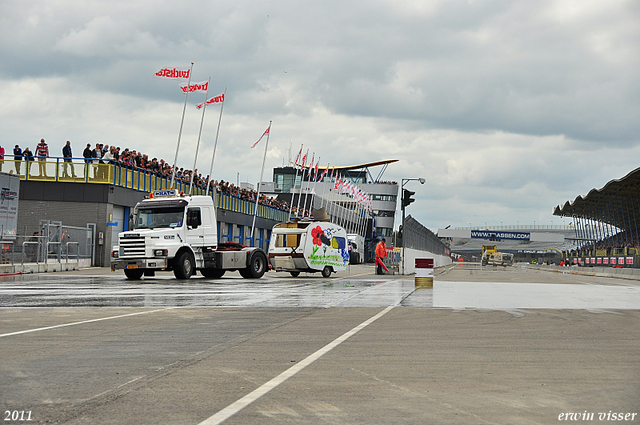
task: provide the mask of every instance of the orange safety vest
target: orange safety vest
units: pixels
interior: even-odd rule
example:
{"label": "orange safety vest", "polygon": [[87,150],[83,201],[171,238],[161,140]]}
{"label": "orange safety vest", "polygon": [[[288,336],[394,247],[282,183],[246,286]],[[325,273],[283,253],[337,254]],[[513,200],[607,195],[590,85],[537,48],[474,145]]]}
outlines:
{"label": "orange safety vest", "polygon": [[384,258],[387,256],[386,247],[386,246],[382,241],[377,244],[375,252],[376,256],[380,258]]}

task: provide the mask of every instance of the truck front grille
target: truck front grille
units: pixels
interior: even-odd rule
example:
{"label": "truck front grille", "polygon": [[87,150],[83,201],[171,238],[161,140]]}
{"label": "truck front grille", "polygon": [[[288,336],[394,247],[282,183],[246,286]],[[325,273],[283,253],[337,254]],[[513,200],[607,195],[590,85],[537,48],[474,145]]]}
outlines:
{"label": "truck front grille", "polygon": [[122,237],[119,239],[120,253],[120,258],[128,258],[145,257],[145,241],[144,237],[139,237],[135,238],[129,237]]}

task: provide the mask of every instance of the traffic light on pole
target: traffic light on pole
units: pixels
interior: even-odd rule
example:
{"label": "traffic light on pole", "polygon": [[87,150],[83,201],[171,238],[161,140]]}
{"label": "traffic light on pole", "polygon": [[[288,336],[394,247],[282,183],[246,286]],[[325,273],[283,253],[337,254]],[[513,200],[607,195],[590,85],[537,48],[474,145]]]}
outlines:
{"label": "traffic light on pole", "polygon": [[416,193],[414,191],[410,191],[406,189],[403,189],[403,193],[402,204],[403,208],[404,208],[416,200],[410,197]]}

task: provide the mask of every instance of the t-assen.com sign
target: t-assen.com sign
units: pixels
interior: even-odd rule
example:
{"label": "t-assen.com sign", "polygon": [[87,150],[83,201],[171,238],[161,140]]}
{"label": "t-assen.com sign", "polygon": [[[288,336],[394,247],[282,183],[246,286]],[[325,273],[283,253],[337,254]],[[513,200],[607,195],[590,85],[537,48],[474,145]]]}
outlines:
{"label": "t-assen.com sign", "polygon": [[0,173],[0,235],[3,240],[8,239],[15,239],[17,232],[18,202],[20,184],[20,180],[18,176],[4,173]]}
{"label": "t-assen.com sign", "polygon": [[504,240],[522,240],[529,241],[531,233],[519,232],[503,232],[489,231],[485,231],[471,230],[471,238],[482,239],[491,239],[495,240],[499,239]]}

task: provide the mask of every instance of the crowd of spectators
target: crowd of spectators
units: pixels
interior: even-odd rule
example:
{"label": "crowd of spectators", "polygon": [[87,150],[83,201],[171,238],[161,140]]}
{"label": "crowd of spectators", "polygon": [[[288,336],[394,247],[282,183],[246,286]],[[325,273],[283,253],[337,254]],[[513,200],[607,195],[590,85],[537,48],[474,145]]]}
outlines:
{"label": "crowd of spectators", "polygon": [[[129,168],[168,179],[172,178],[172,166],[163,159],[153,158],[149,159],[147,154],[126,148],[122,152],[120,147],[98,144],[92,149],[88,144],[83,153],[84,161],[111,162],[118,166]],[[210,192],[216,188],[218,192],[254,203],[258,194],[256,190],[244,189],[223,180],[210,180],[209,176],[204,176],[196,170],[191,170],[180,168],[176,170],[175,181],[185,184],[191,184],[193,178],[193,186],[205,190],[208,184]],[[290,208],[289,203],[260,193],[259,204],[288,212]],[[295,205],[291,207],[292,217],[301,216],[313,217],[311,212],[303,208],[298,209]]]}
{"label": "crowd of spectators", "polygon": [[[87,144],[82,155],[86,164],[105,164],[112,163],[118,166],[127,168],[164,178],[171,179],[173,175],[173,167],[163,159],[151,158],[146,154],[127,148],[123,150],[119,147],[98,143],[94,146]],[[209,176],[204,176],[196,170],[180,168],[175,171],[175,181],[185,184],[192,184],[197,188],[206,189],[208,184],[211,193],[214,189],[223,194],[255,203],[258,191],[241,188],[223,180],[210,180]],[[22,159],[26,160],[28,164],[36,159],[42,160],[41,165],[40,175],[46,177],[45,161],[50,156],[46,141],[42,139],[36,150],[36,156],[26,147],[23,151],[17,144],[14,149],[12,157],[15,161],[16,172],[20,175]],[[291,212],[292,217],[313,217],[311,212],[304,208],[299,208],[275,197],[270,197],[260,193],[259,204],[284,211]],[[75,176],[74,168],[65,166],[75,157],[71,150],[71,144],[67,141],[62,151],[65,162],[64,177],[68,176],[66,171],[71,170],[73,178]],[[0,147],[0,169],[5,156],[4,148]],[[96,167],[95,173],[104,172]]]}
{"label": "crowd of spectators", "polygon": [[640,245],[637,236],[634,232],[627,231],[623,231],[617,234],[607,237],[602,240],[596,242],[592,242],[582,245],[579,249],[575,249],[570,252],[571,255],[576,256],[617,255],[626,248],[628,254],[631,248],[637,251]]}

